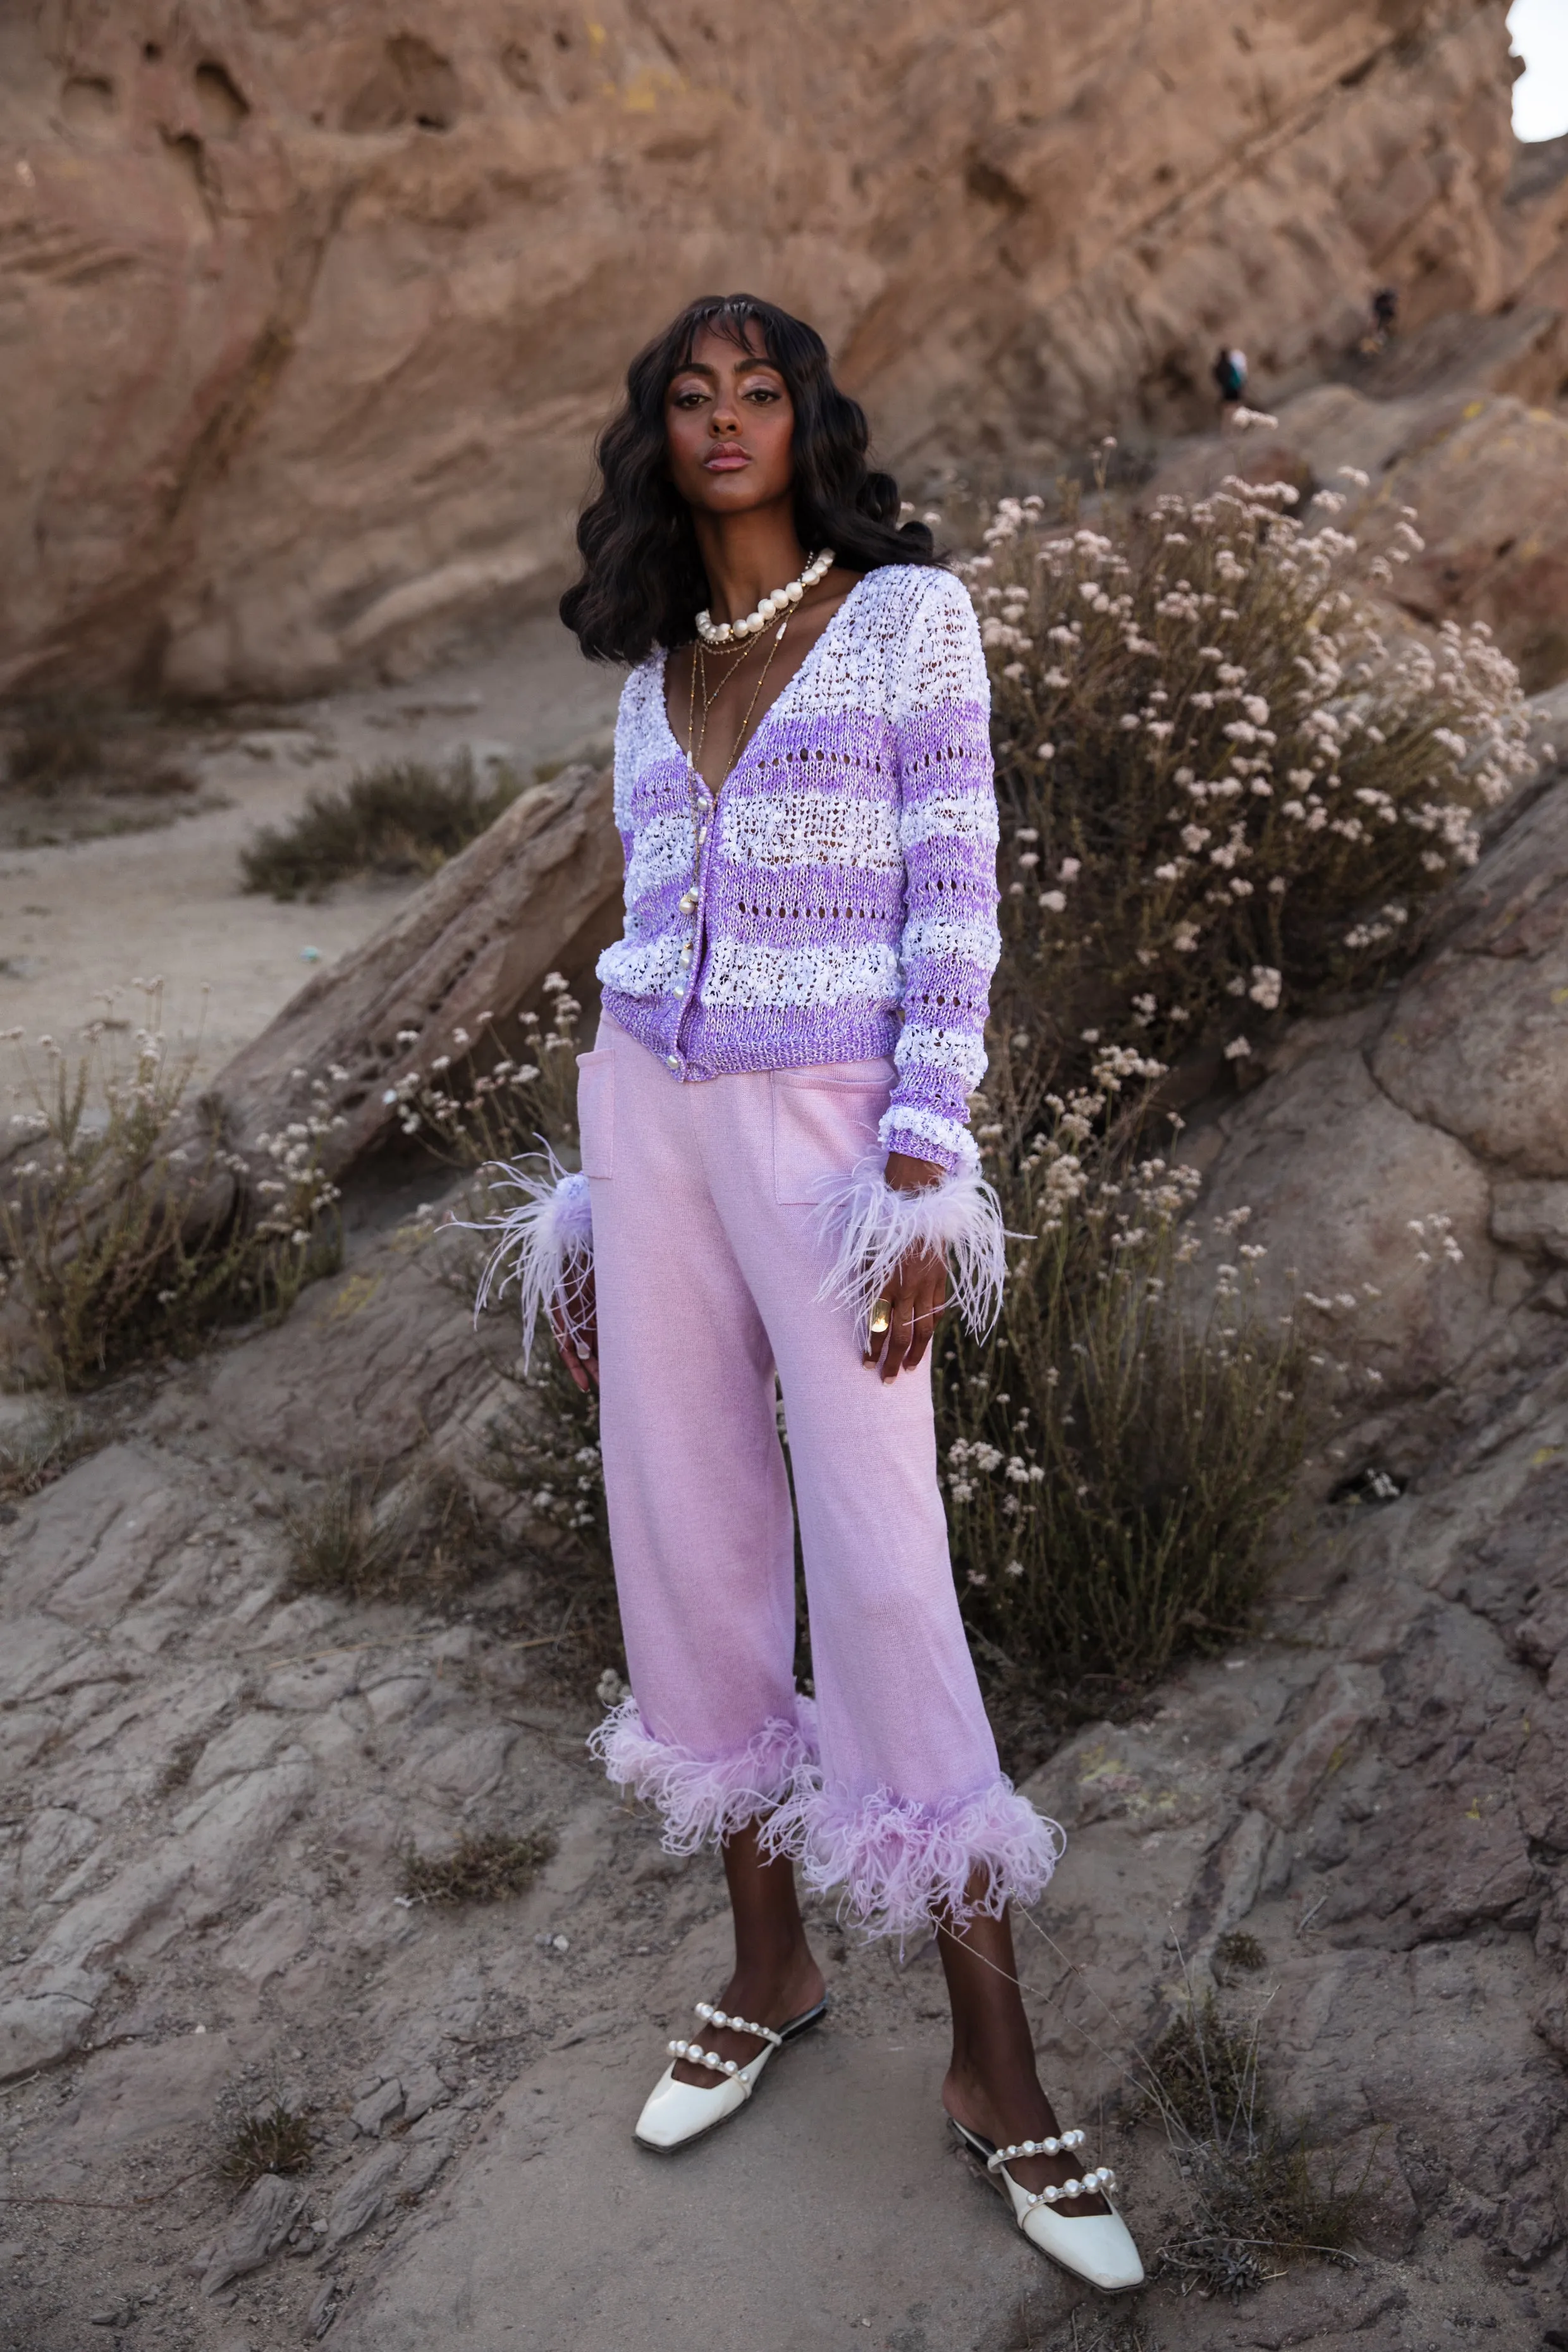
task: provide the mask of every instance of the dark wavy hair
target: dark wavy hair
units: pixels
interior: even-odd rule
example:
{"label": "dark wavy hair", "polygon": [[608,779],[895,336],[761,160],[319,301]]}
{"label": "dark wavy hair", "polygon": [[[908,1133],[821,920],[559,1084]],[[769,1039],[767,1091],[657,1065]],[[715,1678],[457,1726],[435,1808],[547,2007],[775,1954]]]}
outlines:
{"label": "dark wavy hair", "polygon": [[930,530],[919,521],[898,525],[899,490],[894,478],[868,467],[868,426],[862,408],[833,382],[826,346],[813,328],[776,306],[744,294],[696,300],[636,357],[628,369],[626,403],[600,436],[595,454],[603,482],[576,527],[584,573],[561,599],[560,615],[588,657],[635,664],[658,646],[676,646],[691,641],[695,613],[711,600],[689,509],[668,478],[664,398],[673,375],[690,361],[699,333],[709,330],[746,349],[753,327],[767,358],[784,380],[795,411],[794,488],[796,534],[808,551],[831,545],[839,564],[860,573],[891,564],[932,564],[938,562]]}

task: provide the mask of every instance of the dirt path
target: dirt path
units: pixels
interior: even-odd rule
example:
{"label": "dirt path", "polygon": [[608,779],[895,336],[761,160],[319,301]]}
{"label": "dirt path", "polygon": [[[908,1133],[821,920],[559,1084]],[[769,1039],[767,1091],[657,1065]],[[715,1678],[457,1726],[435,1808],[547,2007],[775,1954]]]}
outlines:
{"label": "dirt path", "polygon": [[374,933],[417,881],[342,884],[321,905],[281,904],[240,890],[238,851],[258,825],[287,820],[311,789],[343,782],[357,769],[394,756],[441,762],[467,745],[479,761],[504,757],[525,780],[537,766],[608,743],[620,674],[588,667],[556,622],[543,618],[522,626],[500,653],[422,678],[415,688],[359,691],[277,711],[237,734],[193,734],[184,758],[200,782],[204,810],[155,830],[0,853],[0,1027],[67,1036],[102,1010],[101,993],[119,989],[124,1014],[140,1010],[128,983],[137,977],[163,977],[166,1027],[186,1034],[202,1028],[201,1072],[208,1075],[264,1027],[321,961],[331,961]]}

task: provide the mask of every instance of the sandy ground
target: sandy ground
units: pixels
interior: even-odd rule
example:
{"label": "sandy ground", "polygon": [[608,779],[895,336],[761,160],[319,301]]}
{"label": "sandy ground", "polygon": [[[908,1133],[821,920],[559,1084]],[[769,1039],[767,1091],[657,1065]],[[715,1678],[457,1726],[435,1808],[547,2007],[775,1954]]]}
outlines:
{"label": "sandy ground", "polygon": [[237,854],[258,825],[287,820],[311,789],[345,781],[354,769],[394,755],[443,761],[467,744],[478,761],[504,758],[526,777],[537,765],[607,748],[620,673],[590,667],[552,617],[528,622],[497,652],[423,677],[416,686],[347,693],[277,709],[241,732],[193,737],[186,762],[199,778],[204,809],[155,830],[0,854],[0,1028],[68,1037],[102,1010],[103,992],[121,991],[120,1013],[139,1017],[134,979],[163,979],[165,1026],[171,1034],[201,1034],[199,1070],[209,1075],[267,1024],[321,961],[330,962],[371,937],[417,881],[342,885],[321,905],[281,904],[241,891]]}

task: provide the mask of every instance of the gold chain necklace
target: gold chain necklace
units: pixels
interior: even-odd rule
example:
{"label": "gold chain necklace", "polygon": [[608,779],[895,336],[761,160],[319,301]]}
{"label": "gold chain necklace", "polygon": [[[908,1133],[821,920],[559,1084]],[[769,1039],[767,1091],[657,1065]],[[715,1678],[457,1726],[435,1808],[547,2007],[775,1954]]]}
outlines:
{"label": "gold chain necklace", "polygon": [[[731,748],[729,761],[717,787],[710,790],[697,765],[705,743],[708,716],[717,695],[742,667],[745,655],[732,664],[710,694],[701,643],[693,645],[686,751],[689,794],[694,834],[692,882],[678,904],[684,914],[694,915],[700,902],[703,849],[717,810],[719,793],[733,769],[751,726],[753,713],[773,658],[787,631],[788,614],[775,632]],[[681,966],[690,965],[695,941],[688,940],[681,949]],[[700,681],[703,702],[701,731],[697,730],[696,708]]]}

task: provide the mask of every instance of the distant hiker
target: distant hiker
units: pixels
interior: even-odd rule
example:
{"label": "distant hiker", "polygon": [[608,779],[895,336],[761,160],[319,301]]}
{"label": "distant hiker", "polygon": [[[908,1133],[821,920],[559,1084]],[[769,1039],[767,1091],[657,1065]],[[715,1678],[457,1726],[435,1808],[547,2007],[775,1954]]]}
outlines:
{"label": "distant hiker", "polygon": [[1374,290],[1371,297],[1369,323],[1358,344],[1358,350],[1363,357],[1374,357],[1383,351],[1396,331],[1400,294],[1395,287],[1384,287]]}
{"label": "distant hiker", "polygon": [[1222,410],[1239,403],[1243,398],[1247,378],[1247,364],[1245,352],[1237,349],[1221,349],[1214,365],[1213,375],[1218,388]]}

